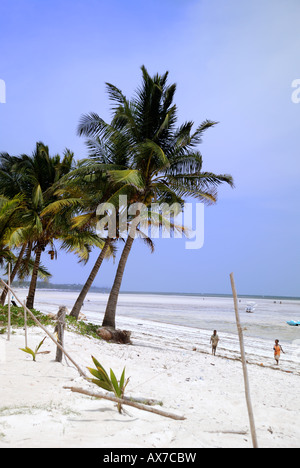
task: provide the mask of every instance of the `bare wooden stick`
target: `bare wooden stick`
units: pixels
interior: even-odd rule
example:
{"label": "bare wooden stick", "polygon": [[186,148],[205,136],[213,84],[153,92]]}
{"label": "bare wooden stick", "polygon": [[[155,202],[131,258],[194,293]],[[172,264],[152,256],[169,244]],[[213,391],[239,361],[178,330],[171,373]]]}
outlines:
{"label": "bare wooden stick", "polygon": [[185,417],[162,411],[158,409],[138,403],[131,401],[117,398],[113,396],[97,393],[87,390],[82,389],[77,387],[63,387],[64,389],[68,389],[76,393],[84,394],[89,396],[114,402],[123,405],[131,406],[140,410],[146,411],[152,413],[157,414],[164,417],[169,418],[176,420],[185,420]]}
{"label": "bare wooden stick", "polygon": [[248,433],[248,431],[234,431],[228,430],[230,431],[207,431],[208,433],[215,434],[224,434],[241,435],[247,435]]}
{"label": "bare wooden stick", "polygon": [[255,426],[253,410],[251,401],[249,381],[247,368],[247,364],[245,352],[243,333],[240,321],[237,295],[234,278],[234,274],[232,272],[230,276],[233,294],[235,311],[239,338],[240,343],[241,355],[243,368],[245,391],[248,411],[251,431],[252,440],[254,448],[258,448],[258,445]]}
{"label": "bare wooden stick", "polygon": [[28,345],[28,341],[27,324],[27,313],[26,309],[25,304],[23,304],[24,316],[25,333],[25,347],[29,346]]}
{"label": "bare wooden stick", "polygon": [[0,278],[0,280],[4,286],[6,286],[11,293],[13,293],[16,299],[19,303],[21,306],[25,308],[27,312],[35,322],[50,338],[56,345],[56,346],[60,348],[65,355],[72,363],[77,369],[81,376],[85,378],[86,380],[90,381],[89,377],[83,372],[79,366],[71,357],[66,351],[57,341],[53,335],[42,325],[32,312],[28,309],[26,305],[21,302],[21,301],[12,289]]}
{"label": "bare wooden stick", "polygon": [[[8,297],[8,331],[7,340],[10,341],[11,331],[11,294],[9,290]],[[10,287],[10,274],[11,266],[9,262],[8,267],[8,283]]]}

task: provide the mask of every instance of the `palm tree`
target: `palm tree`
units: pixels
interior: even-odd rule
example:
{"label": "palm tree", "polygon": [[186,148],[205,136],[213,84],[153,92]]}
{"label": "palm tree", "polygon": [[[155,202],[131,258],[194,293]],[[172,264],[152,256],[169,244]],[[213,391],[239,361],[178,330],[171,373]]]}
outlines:
{"label": "palm tree", "polygon": [[[119,201],[119,196],[124,195],[132,201],[134,199],[137,187],[135,185],[135,171],[130,171],[126,173],[126,181],[120,185],[120,180],[113,181],[111,175],[113,171],[128,170],[130,150],[128,146],[128,141],[118,130],[108,126],[109,130],[106,136],[99,139],[98,137],[89,139],[87,143],[89,150],[89,159],[80,161],[79,167],[62,180],[62,186],[66,189],[72,192],[74,188],[77,193],[80,188],[83,201],[84,213],[75,218],[73,222],[77,227],[81,227],[87,224],[91,225],[95,230],[98,219],[97,212],[97,207],[102,203],[111,203],[116,207],[118,216],[120,210]],[[70,315],[78,319],[84,301],[97,275],[105,257],[114,255],[115,247],[115,242],[119,237],[118,220],[117,218],[116,229],[116,237],[112,238],[108,236],[103,241],[104,246],[99,255],[88,278],[81,291],[74,305]],[[153,242],[144,233],[142,237],[153,253],[154,247]],[[83,132],[81,123],[78,129],[79,134],[93,135],[93,131],[87,130]]]}
{"label": "palm tree", "polygon": [[[21,247],[17,257],[11,259],[9,262],[12,268],[10,276],[10,284],[12,284],[16,277],[19,280],[23,281],[32,275],[33,268],[34,264],[34,260],[31,256],[31,248],[29,248],[25,242]],[[38,271],[38,278],[43,281],[48,281],[52,276],[46,267],[41,264],[40,263]],[[5,303],[8,292],[8,290],[5,286],[0,298],[0,304],[3,306]],[[6,275],[8,275],[8,262],[5,271]]]}
{"label": "palm tree", "polygon": [[[109,174],[112,182],[122,187],[130,185],[135,189],[130,201],[148,206],[153,202],[170,204],[176,202],[183,205],[185,197],[192,197],[210,204],[217,201],[217,187],[224,182],[233,187],[233,181],[231,176],[226,174],[217,175],[202,170],[203,161],[200,152],[195,149],[201,142],[202,135],[209,128],[214,126],[216,122],[206,120],[193,132],[193,122],[187,122],[176,129],[177,117],[177,109],[173,102],[176,86],[167,84],[168,72],[161,76],[157,74],[151,78],[143,65],[142,70],[143,84],[136,92],[135,96],[129,101],[118,88],[111,84],[107,83],[108,94],[113,106],[113,118],[112,123],[108,124],[95,113],[83,116],[79,128],[80,134],[95,138],[104,143],[108,140],[113,141],[117,138],[123,138],[128,152],[127,156],[126,169],[110,169]],[[116,307],[126,264],[134,241],[136,228],[140,222],[140,209],[132,221],[130,232],[121,255],[115,278],[108,301],[103,322],[103,326],[115,327]]]}
{"label": "palm tree", "polygon": [[[89,152],[89,158],[81,161],[76,169],[62,179],[61,184],[64,190],[71,194],[75,192],[82,198],[82,212],[72,220],[73,226],[80,229],[88,226],[96,232],[98,219],[97,212],[97,207],[102,203],[108,200],[113,203],[116,189],[110,178],[108,172],[113,169],[121,169],[126,167],[126,150],[122,141],[116,138],[114,142],[110,142],[110,146],[104,145],[96,139],[87,141]],[[115,239],[108,236],[102,240],[103,245],[100,248],[100,252],[92,269],[73,307],[70,315],[74,317],[78,320],[80,312],[86,297],[99,271],[104,259],[115,255]],[[123,192],[129,193],[128,188],[121,187]]]}
{"label": "palm tree", "polygon": [[16,196],[11,199],[7,198],[0,194],[0,265],[3,266],[5,262],[11,262],[15,260],[15,256],[11,250],[10,245],[12,237],[15,231],[18,227],[19,220],[24,207],[22,197]]}
{"label": "palm tree", "polygon": [[55,240],[61,241],[62,247],[68,251],[75,251],[83,261],[87,261],[92,244],[99,245],[99,239],[89,229],[81,230],[74,229],[71,222],[74,210],[82,202],[77,198],[66,198],[62,192],[57,190],[58,181],[74,168],[73,160],[74,156],[69,150],[65,151],[63,159],[58,155],[51,157],[47,146],[42,143],[37,143],[36,148],[32,156],[23,155],[18,157],[9,157],[6,153],[3,157],[2,169],[10,167],[9,176],[6,170],[0,172],[0,191],[5,193],[11,190],[11,181],[14,181],[14,190],[22,195],[26,208],[20,219],[21,227],[14,232],[14,245],[21,245],[28,243],[35,256],[28,296],[26,304],[28,308],[33,308],[38,275],[42,253],[49,247],[49,253],[52,259],[56,256]]}

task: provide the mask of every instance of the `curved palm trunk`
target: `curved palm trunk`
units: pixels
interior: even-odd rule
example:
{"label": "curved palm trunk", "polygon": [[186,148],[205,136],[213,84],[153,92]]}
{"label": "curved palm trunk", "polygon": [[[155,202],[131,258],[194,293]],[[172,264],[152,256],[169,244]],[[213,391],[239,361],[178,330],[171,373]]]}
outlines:
{"label": "curved palm trunk", "polygon": [[39,245],[36,251],[36,256],[34,265],[32,275],[29,291],[26,304],[27,308],[32,309],[33,309],[37,282],[38,272],[40,264],[42,251],[43,250],[41,245]]}
{"label": "curved palm trunk", "polygon": [[126,265],[136,234],[136,230],[138,225],[140,221],[140,217],[141,203],[136,212],[136,217],[132,220],[129,234],[124,247],[118,266],[113,286],[111,290],[106,309],[105,314],[103,321],[102,326],[111,327],[115,330],[115,323],[117,303],[121,285]]}
{"label": "curved palm trunk", "polygon": [[[16,263],[11,274],[10,279],[11,285],[19,269],[24,256],[26,250],[27,244],[23,244],[23,245],[19,255]],[[0,304],[3,306],[5,303],[8,292],[8,288],[4,288],[0,300]]]}
{"label": "curved palm trunk", "polygon": [[128,257],[130,253],[134,241],[134,237],[129,236],[125,244],[118,266],[113,286],[111,290],[106,309],[105,314],[103,321],[102,326],[111,327],[115,329],[115,325],[116,309],[121,285],[126,265]]}
{"label": "curved palm trunk", "polygon": [[83,304],[86,297],[98,273],[110,244],[111,239],[107,239],[103,248],[86,282],[79,295],[75,304],[74,305],[70,315],[75,317],[77,321]]}

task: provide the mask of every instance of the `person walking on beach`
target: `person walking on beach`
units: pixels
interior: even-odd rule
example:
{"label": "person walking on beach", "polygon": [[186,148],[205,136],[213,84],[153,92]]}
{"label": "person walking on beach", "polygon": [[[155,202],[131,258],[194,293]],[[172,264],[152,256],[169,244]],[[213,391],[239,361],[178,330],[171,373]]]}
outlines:
{"label": "person walking on beach", "polygon": [[217,348],[219,341],[219,337],[216,330],[214,330],[214,332],[212,336],[211,337],[210,343],[212,344],[212,353],[215,357]]}
{"label": "person walking on beach", "polygon": [[275,340],[275,344],[273,350],[274,348],[274,357],[277,364],[278,366],[279,364],[280,357],[281,355],[281,351],[284,355],[285,353],[282,348],[280,344],[279,345],[279,340]]}

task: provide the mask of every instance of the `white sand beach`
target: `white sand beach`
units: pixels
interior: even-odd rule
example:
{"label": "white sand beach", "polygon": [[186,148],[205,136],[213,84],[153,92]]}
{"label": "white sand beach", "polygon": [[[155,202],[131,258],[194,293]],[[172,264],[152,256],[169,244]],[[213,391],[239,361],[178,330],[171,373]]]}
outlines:
{"label": "white sand beach", "polygon": [[[19,350],[24,344],[24,330],[14,331],[9,342],[6,335],[0,335],[0,400],[0,448],[53,447],[148,448],[175,448],[252,447],[243,383],[242,365],[239,360],[238,335],[220,332],[220,343],[217,357],[211,356],[209,342],[211,334],[209,330],[191,328],[122,316],[119,321],[119,328],[132,330],[133,345],[115,345],[66,331],[65,342],[66,350],[85,372],[87,366],[93,367],[91,356],[95,356],[106,369],[111,368],[120,376],[124,366],[130,380],[126,395],[154,398],[163,402],[162,410],[185,416],[185,421],[173,420],[126,406],[126,414],[119,414],[114,403],[71,392],[62,387],[73,386],[100,391],[96,386],[84,380],[73,365],[65,359],[61,364],[55,362],[55,344],[47,337],[42,350],[49,350],[51,354],[39,355],[36,362],[28,355]],[[298,348],[292,344],[284,346],[288,355],[284,355],[279,369],[275,368],[271,350],[267,346],[263,354],[263,340],[248,338],[246,342],[250,386],[259,446],[271,448],[295,448],[300,446],[300,413],[299,390],[300,374]],[[29,330],[28,345],[33,349],[46,334],[40,329],[33,328]]]}

